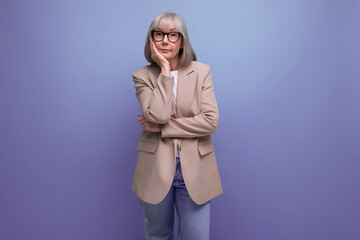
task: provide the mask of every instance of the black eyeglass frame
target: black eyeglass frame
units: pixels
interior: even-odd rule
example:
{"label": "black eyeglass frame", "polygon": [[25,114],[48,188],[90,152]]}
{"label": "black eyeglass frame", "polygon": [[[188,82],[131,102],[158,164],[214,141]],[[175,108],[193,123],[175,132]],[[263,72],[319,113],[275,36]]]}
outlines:
{"label": "black eyeglass frame", "polygon": [[[170,32],[166,33],[161,31],[153,30],[151,31],[151,35],[154,41],[159,42],[161,42],[164,38],[166,34],[168,39],[168,40],[173,43],[175,43],[179,41],[182,36],[181,32]],[[179,34],[179,36],[178,40],[174,42],[170,40],[169,35],[171,33],[175,33]],[[155,40],[154,35],[155,32],[160,32],[164,35],[163,36],[161,40]]]}

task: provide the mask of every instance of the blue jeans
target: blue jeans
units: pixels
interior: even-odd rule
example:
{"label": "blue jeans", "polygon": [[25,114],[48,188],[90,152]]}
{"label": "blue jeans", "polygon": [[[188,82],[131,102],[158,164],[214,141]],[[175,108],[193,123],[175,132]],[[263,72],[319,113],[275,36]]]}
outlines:
{"label": "blue jeans", "polygon": [[159,203],[154,205],[140,200],[141,207],[144,219],[144,227],[146,238],[148,240],[173,240],[174,206],[175,206],[179,222],[178,231],[178,240],[209,240],[210,230],[210,201],[201,205],[196,204],[190,197],[186,188],[182,175],[180,162],[180,158],[176,156],[176,169],[172,185],[166,197]]}

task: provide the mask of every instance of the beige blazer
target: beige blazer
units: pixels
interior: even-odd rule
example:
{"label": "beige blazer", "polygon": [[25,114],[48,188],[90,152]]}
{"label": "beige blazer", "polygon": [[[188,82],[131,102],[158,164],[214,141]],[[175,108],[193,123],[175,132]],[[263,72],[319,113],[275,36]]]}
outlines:
{"label": "beige blazer", "polygon": [[219,112],[214,92],[210,69],[208,65],[193,60],[188,67],[179,69],[178,74],[176,106],[172,95],[174,82],[174,77],[168,77],[162,74],[160,68],[156,65],[147,65],[135,71],[132,76],[135,83],[136,94],[143,114],[147,120],[155,123],[162,124],[161,132],[142,131],[138,145],[138,156],[132,186],[132,190],[139,198],[148,203],[157,204],[164,199],[171,187],[176,167],[176,147],[179,151],[183,178],[189,194],[193,201],[198,204],[202,204],[223,193],[211,136],[217,129],[219,118]]}

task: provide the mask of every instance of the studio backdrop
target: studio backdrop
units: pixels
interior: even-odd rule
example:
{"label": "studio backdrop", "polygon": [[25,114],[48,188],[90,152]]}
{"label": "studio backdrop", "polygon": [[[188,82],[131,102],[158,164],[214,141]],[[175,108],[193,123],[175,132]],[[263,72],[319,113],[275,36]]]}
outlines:
{"label": "studio backdrop", "polygon": [[90,1],[3,0],[0,4],[0,240],[96,240],[145,239],[142,215],[138,198],[130,190],[136,162],[137,145],[142,129],[137,117],[141,112],[136,96],[132,74],[136,69],[148,64],[143,55],[146,34],[152,20],[159,14],[166,11],[176,11],[186,20],[191,43],[200,61],[210,65],[215,92],[220,114],[219,126],[212,137],[224,193],[212,200],[211,215],[211,240],[360,240],[360,162],[360,92],[360,34],[359,1],[322,0],[190,1],[159,0],[137,1],[94,0]]}

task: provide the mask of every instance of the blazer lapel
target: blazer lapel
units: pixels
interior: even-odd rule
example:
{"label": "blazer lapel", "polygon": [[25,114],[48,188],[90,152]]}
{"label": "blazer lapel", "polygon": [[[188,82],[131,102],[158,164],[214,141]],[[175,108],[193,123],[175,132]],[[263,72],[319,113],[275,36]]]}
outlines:
{"label": "blazer lapel", "polygon": [[[179,69],[178,74],[177,88],[176,107],[176,118],[183,117],[188,117],[190,110],[194,94],[196,83],[196,78],[197,80],[196,74],[192,66],[192,64],[189,64],[191,65],[183,69]],[[181,149],[181,143],[182,139],[180,138],[174,138],[175,149]]]}
{"label": "blazer lapel", "polygon": [[192,68],[192,64],[189,64],[191,65],[183,69],[179,69],[178,74],[177,88],[176,107],[176,113],[177,117],[188,117],[188,116],[191,106],[194,94],[196,82],[196,75],[194,69]]}

